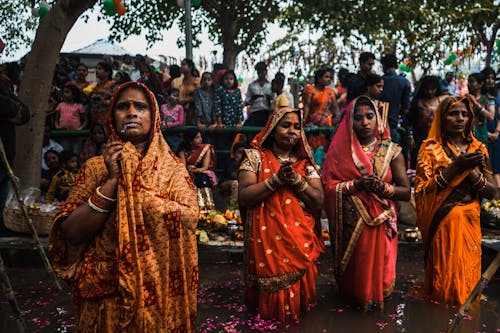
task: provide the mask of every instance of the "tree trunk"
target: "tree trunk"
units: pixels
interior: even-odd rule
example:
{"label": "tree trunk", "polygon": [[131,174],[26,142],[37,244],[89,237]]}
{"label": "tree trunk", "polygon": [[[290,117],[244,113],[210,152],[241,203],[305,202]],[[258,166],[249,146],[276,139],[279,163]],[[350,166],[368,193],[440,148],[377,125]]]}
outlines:
{"label": "tree trunk", "polygon": [[60,50],[70,30],[80,15],[95,4],[97,0],[62,0],[54,4],[49,12],[41,21],[34,40],[31,51],[28,57],[22,80],[20,86],[19,97],[30,109],[33,118],[26,124],[16,129],[16,155],[14,165],[15,173],[19,178],[23,187],[39,187],[41,172],[41,153],[46,111],[54,70],[59,56]]}
{"label": "tree trunk", "polygon": [[239,52],[234,49],[236,48],[231,48],[224,46],[223,57],[224,64],[225,64],[229,67],[227,68],[233,69],[235,68],[236,58]]}

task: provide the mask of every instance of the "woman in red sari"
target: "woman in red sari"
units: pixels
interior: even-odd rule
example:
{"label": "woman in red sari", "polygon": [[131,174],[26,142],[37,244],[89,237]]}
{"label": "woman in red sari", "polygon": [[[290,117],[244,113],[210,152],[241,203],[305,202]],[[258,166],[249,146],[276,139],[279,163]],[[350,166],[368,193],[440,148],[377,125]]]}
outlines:
{"label": "woman in red sari", "polygon": [[298,318],[301,311],[308,311],[311,304],[315,303],[317,269],[316,260],[324,248],[320,232],[317,227],[323,200],[323,191],[318,171],[306,142],[299,111],[289,108],[284,108],[273,113],[263,130],[256,135],[251,144],[253,148],[245,151],[246,155],[242,163],[238,174],[239,188],[239,205],[243,209],[246,221],[245,246],[245,269],[246,299],[249,304],[256,307],[261,317],[278,319],[283,322]]}
{"label": "woman in red sari", "polygon": [[184,134],[184,142],[180,148],[179,155],[180,158],[184,163],[198,191],[198,200],[201,210],[207,209],[210,210],[215,208],[212,191],[213,187],[217,186],[218,180],[215,174],[216,157],[213,145],[209,144],[203,144],[200,130],[195,130]]}
{"label": "woman in red sari", "polygon": [[372,101],[367,96],[361,96],[352,103],[352,109],[347,111],[332,141],[325,159],[322,176],[325,193],[325,207],[330,221],[330,231],[334,252],[335,274],[341,294],[359,304],[366,311],[373,305],[383,309],[384,299],[390,296],[393,289],[396,273],[397,243],[397,215],[394,200],[410,200],[410,184],[405,171],[404,159],[400,147],[391,141],[388,128],[384,125]]}

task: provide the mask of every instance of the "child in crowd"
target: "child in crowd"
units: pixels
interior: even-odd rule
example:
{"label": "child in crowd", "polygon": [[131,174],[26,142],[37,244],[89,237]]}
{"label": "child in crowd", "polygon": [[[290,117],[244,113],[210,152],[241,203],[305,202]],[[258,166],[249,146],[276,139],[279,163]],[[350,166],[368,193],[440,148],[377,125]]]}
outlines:
{"label": "child in crowd", "polygon": [[102,154],[104,146],[107,141],[107,135],[104,124],[96,123],[91,126],[90,131],[90,136],[84,139],[80,150],[79,161],[81,165],[87,160],[92,157],[97,156]]}
{"label": "child in crowd", "polygon": [[[215,91],[214,102],[214,110],[218,128],[221,128],[234,126],[236,130],[242,127],[243,117],[243,103],[241,91],[238,87],[238,84],[236,76],[233,70],[227,70],[221,78],[220,84]],[[234,134],[221,133],[221,134],[217,136],[217,142],[216,144],[217,150],[229,150],[234,139]],[[221,157],[223,161],[226,159]]]}
{"label": "child in crowd", "polygon": [[224,170],[221,182],[219,187],[222,193],[229,194],[229,205],[236,208],[238,196],[238,187],[237,174],[244,152],[245,147],[244,143],[240,142],[236,142],[232,146],[230,159],[224,164]]}
{"label": "child in crowd", "polygon": [[193,97],[196,109],[197,125],[200,130],[204,130],[208,127],[213,129],[216,125],[216,121],[214,113],[214,94],[213,77],[212,73],[208,72],[203,72],[201,79],[201,86],[195,90]]}
{"label": "child in crowd", "polygon": [[63,201],[67,198],[69,191],[76,181],[78,169],[78,158],[77,154],[71,151],[65,150],[59,156],[61,165],[61,169],[54,175],[52,179],[48,190],[45,198],[45,202],[49,203],[55,201]]}
{"label": "child in crowd", "polygon": [[[167,99],[165,104],[161,105],[160,110],[161,124],[161,128],[164,133],[168,133],[168,128],[184,125],[184,108],[179,102],[180,91],[176,88],[169,88],[167,95]],[[171,149],[176,153],[181,140],[178,135],[170,133],[171,134],[164,134],[165,138]]]}
{"label": "child in crowd", "polygon": [[271,88],[272,92],[276,94],[276,96],[273,101],[273,110],[276,111],[284,107],[291,107],[291,104],[288,96],[284,93],[283,89],[284,85],[284,81],[281,77],[277,77],[271,81]]}
{"label": "child in crowd", "polygon": [[63,101],[56,106],[56,118],[55,127],[56,129],[73,130],[82,130],[87,124],[87,116],[84,107],[81,103],[81,93],[77,86],[73,84],[67,84],[63,90]]}
{"label": "child in crowd", "polygon": [[50,149],[46,151],[43,157],[48,169],[42,169],[41,172],[40,189],[43,197],[47,192],[52,179],[54,175],[58,172],[60,168],[59,158],[59,154],[55,149]]}

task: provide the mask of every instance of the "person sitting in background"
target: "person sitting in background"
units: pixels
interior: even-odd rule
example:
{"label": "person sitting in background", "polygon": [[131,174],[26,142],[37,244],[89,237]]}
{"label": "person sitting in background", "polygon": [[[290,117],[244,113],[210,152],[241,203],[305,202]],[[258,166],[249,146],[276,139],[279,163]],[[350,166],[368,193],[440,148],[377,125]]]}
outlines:
{"label": "person sitting in background", "polygon": [[185,165],[198,191],[198,197],[200,206],[200,210],[209,209],[209,210],[214,208],[214,204],[212,190],[213,187],[217,186],[218,180],[214,172],[216,163],[216,157],[214,149],[211,144],[203,144],[201,133],[198,129],[184,133],[184,140],[179,149],[179,156],[181,160]]}
{"label": "person sitting in background", "polygon": [[49,169],[44,159],[44,157],[45,153],[49,150],[54,150],[59,153],[61,153],[64,149],[62,145],[56,141],[52,139],[51,128],[49,124],[46,124],[44,128],[43,145],[41,153],[41,164],[42,170],[47,170]]}
{"label": "person sitting in background", "polygon": [[238,198],[238,187],[237,174],[242,158],[244,154],[245,145],[241,142],[237,142],[232,146],[230,158],[224,165],[224,169],[222,177],[219,185],[219,189],[224,193],[229,195],[229,206],[236,206]]}
{"label": "person sitting in background", "polygon": [[75,183],[77,177],[78,169],[78,158],[77,154],[71,151],[65,150],[60,153],[59,157],[61,169],[54,175],[49,186],[45,199],[48,204],[54,201],[65,201],[71,188]]}
{"label": "person sitting in background", "polygon": [[90,136],[84,139],[80,150],[79,161],[81,165],[87,160],[92,157],[96,156],[101,155],[105,144],[107,140],[107,134],[105,130],[105,125],[97,123],[93,125],[90,129]]}
{"label": "person sitting in background", "polygon": [[41,171],[40,190],[43,197],[47,192],[54,176],[60,169],[59,154],[56,150],[50,149],[44,155],[44,160],[48,167],[48,170],[42,169]]}

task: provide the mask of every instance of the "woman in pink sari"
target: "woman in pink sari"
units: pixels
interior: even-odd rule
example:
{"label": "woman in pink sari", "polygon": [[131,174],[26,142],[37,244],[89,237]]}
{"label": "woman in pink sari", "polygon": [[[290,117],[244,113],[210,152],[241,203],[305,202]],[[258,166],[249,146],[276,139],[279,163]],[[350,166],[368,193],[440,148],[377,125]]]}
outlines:
{"label": "woman in pink sari", "polygon": [[405,171],[404,159],[400,147],[391,141],[389,131],[382,121],[372,101],[367,96],[361,96],[352,103],[352,109],[347,111],[331,143],[325,159],[322,177],[325,193],[325,209],[329,217],[331,238],[334,251],[335,274],[341,294],[358,304],[366,311],[372,306],[383,309],[385,299],[391,295],[396,275],[397,241],[397,215],[394,200],[410,200],[410,184]]}

